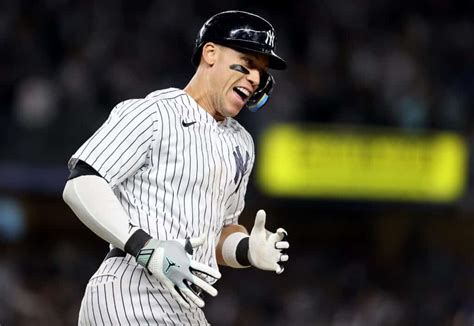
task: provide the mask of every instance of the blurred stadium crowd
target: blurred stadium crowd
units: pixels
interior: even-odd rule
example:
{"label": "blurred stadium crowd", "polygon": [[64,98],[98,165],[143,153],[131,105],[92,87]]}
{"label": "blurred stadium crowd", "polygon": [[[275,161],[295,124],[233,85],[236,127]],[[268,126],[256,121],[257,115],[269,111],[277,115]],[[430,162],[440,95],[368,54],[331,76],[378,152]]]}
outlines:
{"label": "blurred stadium crowd", "polygon": [[[194,71],[190,59],[196,34],[203,21],[212,14],[228,9],[241,9],[255,12],[269,19],[277,30],[277,50],[290,63],[287,71],[275,73],[277,84],[266,111],[255,114],[243,111],[238,119],[255,137],[270,123],[287,121],[399,127],[411,132],[434,129],[453,130],[466,136],[472,149],[474,134],[474,30],[472,2],[443,0],[401,1],[379,0],[284,1],[280,4],[268,1],[225,1],[205,0],[197,2],[177,0],[164,4],[160,1],[140,0],[75,1],[65,0],[19,1],[8,0],[0,2],[0,138],[0,166],[22,164],[35,167],[59,166],[65,170],[68,157],[105,119],[113,106],[126,98],[141,97],[156,89],[168,87],[184,87]],[[415,234],[403,244],[400,256],[380,268],[374,240],[387,234],[369,234],[365,240],[347,238],[315,244],[310,237],[296,237],[304,227],[319,226],[310,215],[298,223],[290,213],[277,212],[279,222],[294,231],[289,267],[281,277],[253,270],[235,271],[225,269],[218,298],[210,300],[207,308],[209,320],[217,325],[474,325],[474,272],[473,255],[458,257],[443,248],[424,247]],[[0,325],[74,325],[85,283],[105,253],[106,246],[87,232],[66,208],[60,209],[63,226],[46,230],[38,221],[49,217],[30,208],[30,219],[37,228],[26,231],[24,237],[10,238],[0,232]],[[377,218],[366,220],[360,213],[344,210],[344,214],[362,223],[340,223],[338,227],[363,232]],[[256,210],[260,196],[251,184],[248,215]],[[61,205],[60,189],[45,196],[52,205]],[[22,194],[10,189],[0,190],[23,202]],[[42,188],[27,190],[40,193]],[[58,230],[66,235],[57,238]]]}
{"label": "blurred stadium crowd", "polygon": [[2,120],[2,151],[16,158],[32,160],[64,160],[72,149],[63,143],[76,145],[103,120],[111,108],[123,99],[142,96],[153,90],[169,86],[184,87],[193,71],[190,59],[197,31],[206,18],[221,10],[240,7],[262,14],[275,25],[277,32],[277,49],[289,61],[289,70],[277,74],[277,84],[271,103],[271,113],[247,116],[249,130],[257,129],[270,120],[286,121],[290,120],[394,126],[413,129],[440,128],[471,132],[474,81],[472,4],[468,1],[427,0],[415,1],[303,1],[282,3],[245,1],[209,1],[191,2],[180,0],[164,5],[159,1],[87,1],[45,0],[41,1],[3,1],[1,5],[0,47]]}
{"label": "blurred stadium crowd", "polygon": [[[358,220],[344,221],[339,220],[336,224],[339,230],[330,241],[322,235],[332,228],[329,224],[334,222],[316,223],[305,221],[312,238],[299,235],[293,223],[287,228],[293,231],[290,263],[282,275],[252,269],[236,270],[221,267],[223,277],[217,284],[219,295],[215,298],[208,297],[205,310],[212,325],[302,325],[364,326],[381,325],[434,325],[471,326],[474,317],[473,262],[453,253],[440,246],[434,246],[424,239],[427,235],[414,228],[398,252],[390,254],[381,254],[377,237],[390,235],[393,230],[377,235],[367,234],[371,221]],[[92,236],[78,234],[87,230],[75,226],[76,233],[51,231],[40,233],[15,246],[1,247],[0,266],[0,319],[3,325],[77,325],[77,315],[85,284],[107,252],[107,245]]]}

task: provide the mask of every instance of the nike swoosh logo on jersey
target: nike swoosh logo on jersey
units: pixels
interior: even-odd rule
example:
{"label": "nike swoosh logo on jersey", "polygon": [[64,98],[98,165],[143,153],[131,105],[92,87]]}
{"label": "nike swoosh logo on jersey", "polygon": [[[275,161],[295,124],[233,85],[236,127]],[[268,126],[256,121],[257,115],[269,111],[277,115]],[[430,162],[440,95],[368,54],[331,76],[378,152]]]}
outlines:
{"label": "nike swoosh logo on jersey", "polygon": [[196,123],[196,121],[189,122],[185,122],[183,119],[182,123],[183,127],[188,127]]}

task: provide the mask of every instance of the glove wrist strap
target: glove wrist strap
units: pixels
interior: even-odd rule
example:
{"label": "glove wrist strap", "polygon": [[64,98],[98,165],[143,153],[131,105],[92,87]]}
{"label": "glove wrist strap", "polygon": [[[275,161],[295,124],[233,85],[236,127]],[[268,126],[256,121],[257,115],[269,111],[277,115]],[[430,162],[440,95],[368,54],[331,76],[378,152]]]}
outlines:
{"label": "glove wrist strap", "polygon": [[132,234],[125,244],[124,248],[126,252],[130,254],[135,257],[137,257],[140,251],[152,237],[142,229],[138,229]]}
{"label": "glove wrist strap", "polygon": [[249,242],[249,236],[242,232],[236,232],[229,235],[225,240],[222,247],[222,255],[225,263],[229,266],[235,268],[246,268],[251,266],[248,258]]}

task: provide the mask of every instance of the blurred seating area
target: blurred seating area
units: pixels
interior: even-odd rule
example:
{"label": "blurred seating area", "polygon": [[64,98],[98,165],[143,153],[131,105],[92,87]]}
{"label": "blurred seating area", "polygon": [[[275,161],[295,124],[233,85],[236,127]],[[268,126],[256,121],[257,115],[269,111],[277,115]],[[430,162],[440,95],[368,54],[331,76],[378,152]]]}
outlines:
{"label": "blurred seating area", "polygon": [[[290,260],[284,273],[280,275],[254,269],[237,270],[221,267],[223,278],[216,284],[219,294],[216,298],[208,297],[205,309],[211,325],[229,325],[269,326],[292,325],[362,326],[395,325],[471,326],[474,320],[474,298],[472,240],[473,220],[455,220],[445,217],[432,219],[386,212],[375,216],[345,212],[323,216],[304,216],[301,209],[293,211],[300,218],[291,220],[290,215],[273,207],[267,207],[272,214],[269,227],[284,224],[290,235]],[[47,207],[53,206],[57,223],[49,222],[26,233],[23,238],[10,242],[0,242],[0,322],[4,325],[75,325],[85,285],[107,252],[107,244],[86,230],[57,200],[48,204],[27,204],[34,208],[41,208],[40,217],[46,216]],[[250,205],[243,222],[248,225],[252,220],[252,213],[256,206]]]}
{"label": "blurred seating area", "polygon": [[276,121],[294,121],[394,126],[411,130],[446,129],[472,134],[474,26],[472,19],[472,1],[429,0],[409,1],[306,1],[276,3],[268,1],[174,1],[164,6],[160,1],[69,1],[65,0],[25,1],[8,1],[1,3],[0,56],[1,109],[0,120],[2,158],[46,162],[64,162],[76,146],[103,121],[113,106],[124,99],[143,96],[156,89],[173,86],[184,87],[194,71],[190,59],[197,31],[207,17],[222,10],[239,8],[259,13],[271,21],[277,30],[277,50],[289,62],[289,70],[275,73],[277,84],[267,111],[256,114],[244,112],[240,118],[249,130],[256,132],[267,124]]}

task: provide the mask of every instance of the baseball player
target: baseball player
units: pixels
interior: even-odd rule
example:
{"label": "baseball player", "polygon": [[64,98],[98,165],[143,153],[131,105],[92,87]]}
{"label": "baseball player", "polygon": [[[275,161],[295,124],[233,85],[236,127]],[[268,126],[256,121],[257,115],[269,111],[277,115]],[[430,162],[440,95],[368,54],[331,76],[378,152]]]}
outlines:
{"label": "baseball player", "polygon": [[237,221],[243,209],[246,189],[254,161],[254,145],[251,136],[234,118],[244,106],[254,111],[266,104],[274,82],[267,69],[285,69],[286,62],[275,54],[275,33],[271,23],[256,15],[239,11],[226,11],[211,17],[202,27],[198,35],[192,60],[197,69],[185,89],[171,88],[155,91],[143,98],[126,100],[114,107],[108,119],[73,155],[69,163],[71,172],[62,197],[82,222],[110,245],[110,250],[99,268],[88,282],[79,313],[79,325],[209,325],[202,310],[205,295],[216,296],[218,292],[213,285],[221,276],[217,264],[238,268],[253,267],[278,273],[283,272],[282,262],[288,261],[286,231],[281,228],[272,233],[265,228],[266,211],[258,210],[250,235]]}

